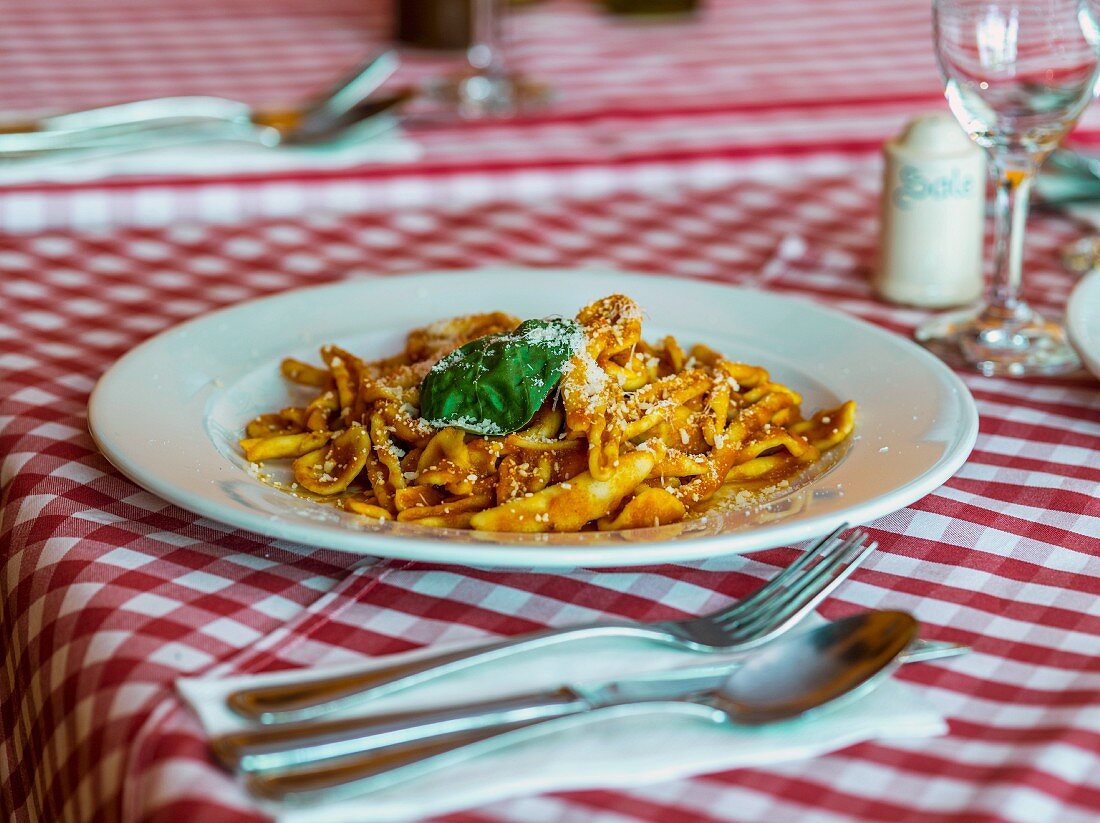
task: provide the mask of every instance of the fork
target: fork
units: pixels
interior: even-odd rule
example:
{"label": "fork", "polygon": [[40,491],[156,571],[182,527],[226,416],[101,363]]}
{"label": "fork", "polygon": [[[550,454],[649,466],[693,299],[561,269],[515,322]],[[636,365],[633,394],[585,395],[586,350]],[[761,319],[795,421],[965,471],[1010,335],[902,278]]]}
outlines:
{"label": "fork", "polygon": [[825,599],[878,545],[859,529],[842,539],[839,534],[848,526],[844,524],[808,548],[795,562],[745,600],[716,613],[678,620],[647,623],[632,621],[609,621],[544,630],[486,645],[426,657],[365,672],[329,676],[308,681],[247,688],[230,693],[226,698],[228,707],[243,718],[266,724],[309,720],[463,670],[525,651],[596,637],[633,637],[688,651],[706,653],[748,649],[759,645],[790,629]]}

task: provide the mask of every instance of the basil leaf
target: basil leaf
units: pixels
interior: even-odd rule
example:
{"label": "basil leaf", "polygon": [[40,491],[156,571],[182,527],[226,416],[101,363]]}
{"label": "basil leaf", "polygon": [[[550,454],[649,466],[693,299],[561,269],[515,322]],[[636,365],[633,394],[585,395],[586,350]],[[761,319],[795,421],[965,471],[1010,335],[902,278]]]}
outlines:
{"label": "basil leaf", "polygon": [[483,337],[468,343],[441,359],[426,375],[420,387],[421,417],[434,427],[454,426],[482,435],[502,435],[520,430],[531,420],[560,379],[563,365],[585,345],[583,328],[575,321],[566,319],[526,320],[511,332]]}

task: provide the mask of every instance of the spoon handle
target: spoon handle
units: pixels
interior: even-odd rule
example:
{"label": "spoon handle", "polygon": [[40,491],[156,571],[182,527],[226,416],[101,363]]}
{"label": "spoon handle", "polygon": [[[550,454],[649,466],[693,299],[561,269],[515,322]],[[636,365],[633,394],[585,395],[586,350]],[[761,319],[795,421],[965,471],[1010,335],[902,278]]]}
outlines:
{"label": "spoon handle", "polygon": [[347,758],[322,762],[311,767],[247,773],[244,778],[245,786],[252,795],[264,800],[297,804],[337,800],[366,792],[380,785],[383,779],[392,784],[477,756],[486,751],[517,742],[527,727],[552,725],[548,720],[530,720],[503,726],[470,730],[444,738],[429,738],[394,747],[366,751]]}

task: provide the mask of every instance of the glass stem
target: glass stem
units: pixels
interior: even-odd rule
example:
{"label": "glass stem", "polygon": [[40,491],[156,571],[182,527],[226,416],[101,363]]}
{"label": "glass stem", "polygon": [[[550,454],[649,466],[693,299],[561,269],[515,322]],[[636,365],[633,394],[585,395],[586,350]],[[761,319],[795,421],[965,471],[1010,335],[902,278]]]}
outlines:
{"label": "glass stem", "polygon": [[501,9],[502,0],[472,0],[472,10],[473,22],[471,43],[467,51],[467,60],[476,73],[491,77],[497,77],[504,74],[504,67],[500,49]]}
{"label": "glass stem", "polygon": [[1019,295],[1022,271],[1023,247],[1030,192],[1035,170],[1035,162],[1009,163],[999,157],[990,165],[995,186],[994,221],[994,269],[991,289],[986,314],[997,314],[1002,319],[1015,315],[1022,302]]}

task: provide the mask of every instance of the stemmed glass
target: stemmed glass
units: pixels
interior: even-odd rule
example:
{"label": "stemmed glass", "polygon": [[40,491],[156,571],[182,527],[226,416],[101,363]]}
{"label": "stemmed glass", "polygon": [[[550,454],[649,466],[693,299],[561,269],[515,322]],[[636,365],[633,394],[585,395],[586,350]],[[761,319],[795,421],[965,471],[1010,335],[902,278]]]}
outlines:
{"label": "stemmed glass", "polygon": [[990,293],[978,310],[938,317],[917,331],[916,339],[950,361],[963,361],[987,375],[1057,374],[1076,369],[1080,363],[1059,326],[1040,317],[1020,296],[1021,265],[1029,192],[1039,166],[1071,128],[1096,92],[1100,63],[1100,29],[1096,15],[1098,0],[933,0],[934,44],[951,111],[973,140],[987,150],[996,193],[994,208],[994,267]]}
{"label": "stemmed glass", "polygon": [[471,42],[466,51],[467,69],[459,75],[428,87],[429,96],[454,107],[460,116],[470,119],[510,116],[526,108],[545,102],[546,90],[512,72],[506,62],[501,45],[506,0],[471,0]]}

